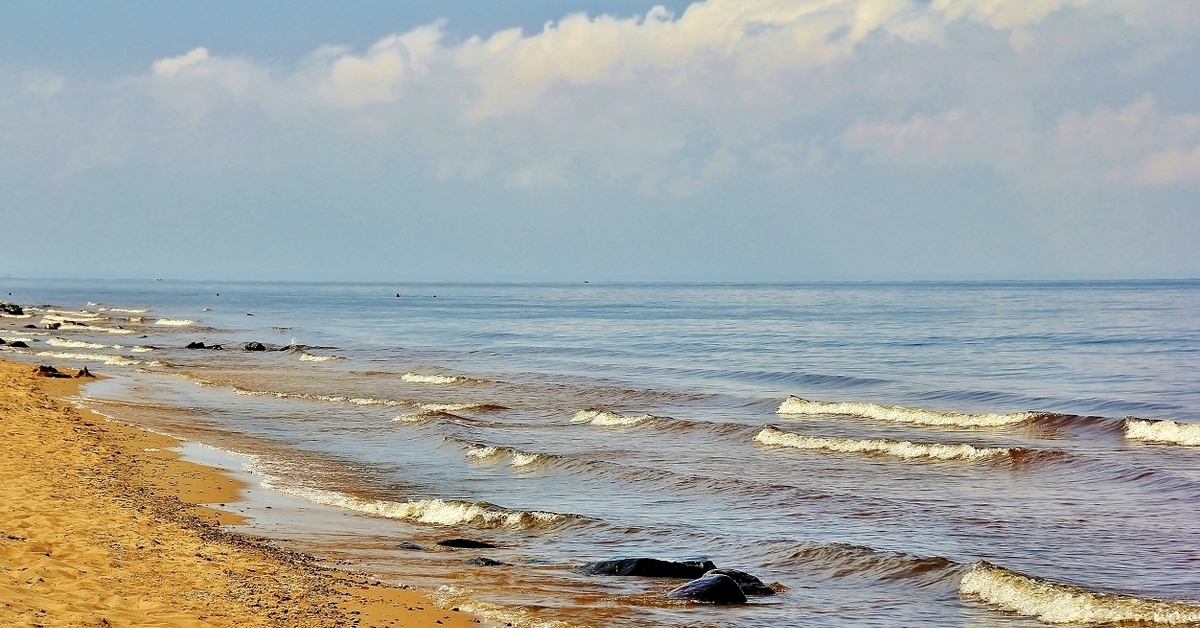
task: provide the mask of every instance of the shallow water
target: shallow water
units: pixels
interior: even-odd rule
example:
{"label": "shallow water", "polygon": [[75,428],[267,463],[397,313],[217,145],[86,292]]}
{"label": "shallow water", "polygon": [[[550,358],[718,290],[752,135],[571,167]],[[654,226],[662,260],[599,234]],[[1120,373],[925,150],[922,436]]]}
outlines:
{"label": "shallow water", "polygon": [[[561,621],[575,625],[1030,626],[1051,622],[1200,623],[1200,503],[1200,282],[929,284],[691,285],[446,285],[246,284],[3,280],[12,302],[42,305],[30,319],[0,319],[0,338],[27,340],[29,349],[3,351],[9,358],[82,366],[118,377],[88,387],[86,404],[107,415],[242,453],[257,495],[247,503],[256,531],[282,536],[328,558],[436,589],[457,603],[521,625]],[[704,557],[784,585],[786,592],[737,608],[667,604],[660,595],[679,582],[591,576],[573,570],[588,560],[641,555],[665,558]],[[502,546],[494,550],[416,551],[395,548],[403,540],[427,546],[452,535],[485,538]],[[504,561],[501,567],[465,566],[476,555]],[[190,342],[222,345],[222,350],[183,349]],[[250,341],[263,342],[268,351],[240,351]],[[20,328],[58,321],[58,330]]]}

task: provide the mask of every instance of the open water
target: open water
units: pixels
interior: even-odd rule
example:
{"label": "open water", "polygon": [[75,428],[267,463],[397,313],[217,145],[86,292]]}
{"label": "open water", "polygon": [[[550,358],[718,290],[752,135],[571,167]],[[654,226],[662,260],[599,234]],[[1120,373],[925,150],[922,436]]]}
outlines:
{"label": "open water", "polygon": [[[27,318],[0,318],[0,339],[26,341],[28,349],[0,346],[6,358],[89,368],[113,378],[88,386],[79,403],[112,417],[237,453],[252,486],[248,529],[387,579],[419,584],[446,601],[516,625],[639,626],[877,626],[1200,625],[1200,282],[722,285],[444,285],[46,281],[0,279],[3,298],[26,307]],[[576,569],[586,562],[624,556],[703,558],[757,575],[781,592],[734,608],[666,602],[661,595],[680,581],[586,575]],[[434,544],[452,536],[491,541],[496,549],[450,551]],[[505,563],[496,567],[464,564],[479,555]],[[267,351],[243,351],[248,342],[262,342]],[[184,349],[197,341],[222,349]]]}

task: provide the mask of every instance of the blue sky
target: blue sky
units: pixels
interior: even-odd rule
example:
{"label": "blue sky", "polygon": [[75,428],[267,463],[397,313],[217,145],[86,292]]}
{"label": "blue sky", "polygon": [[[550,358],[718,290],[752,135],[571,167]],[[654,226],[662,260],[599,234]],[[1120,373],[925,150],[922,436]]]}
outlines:
{"label": "blue sky", "polygon": [[713,0],[656,5],[631,1],[456,2],[287,3],[0,2],[0,217],[6,233],[0,252],[0,275],[347,280],[793,280],[1198,277],[1200,265],[1200,3],[1190,0]]}

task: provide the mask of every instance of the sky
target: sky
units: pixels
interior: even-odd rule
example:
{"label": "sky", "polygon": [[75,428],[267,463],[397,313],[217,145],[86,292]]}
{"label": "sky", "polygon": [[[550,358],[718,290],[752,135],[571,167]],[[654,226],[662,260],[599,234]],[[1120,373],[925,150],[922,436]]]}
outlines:
{"label": "sky", "polygon": [[352,281],[790,281],[1200,278],[1200,1],[1178,0],[713,0],[657,4],[632,0],[261,2],[249,0],[196,3],[0,0],[0,276]]}

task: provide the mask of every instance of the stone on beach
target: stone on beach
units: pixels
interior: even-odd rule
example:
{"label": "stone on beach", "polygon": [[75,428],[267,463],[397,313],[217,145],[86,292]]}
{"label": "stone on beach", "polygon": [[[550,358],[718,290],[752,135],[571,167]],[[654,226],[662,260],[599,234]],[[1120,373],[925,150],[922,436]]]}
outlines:
{"label": "stone on beach", "polygon": [[716,604],[743,604],[747,602],[746,596],[735,580],[729,576],[721,574],[713,574],[704,576],[675,588],[666,594],[667,599],[682,600]]}
{"label": "stone on beach", "polygon": [[426,548],[414,542],[409,541],[405,541],[398,544],[394,546],[394,549],[408,550],[413,551],[426,551]]}
{"label": "stone on beach", "polygon": [[263,343],[255,341],[252,341],[245,344],[243,348],[244,351],[252,352],[259,351],[266,351],[267,347]]}
{"label": "stone on beach", "polygon": [[645,577],[681,578],[686,579],[700,577],[710,570],[714,569],[715,565],[710,560],[668,561],[651,558],[640,557],[638,558],[622,558],[585,564],[579,569],[583,572],[594,575],[632,576]]}
{"label": "stone on beach", "polygon": [[24,315],[24,311],[22,307],[16,304],[11,304],[6,301],[0,301],[0,313],[2,313],[16,316],[20,316]]}
{"label": "stone on beach", "polygon": [[29,348],[28,344],[23,341],[17,340],[9,343],[9,346],[15,348]]}
{"label": "stone on beach", "polygon": [[70,378],[70,376],[60,372],[54,366],[42,365],[34,367],[34,373],[39,376],[53,378]]}

